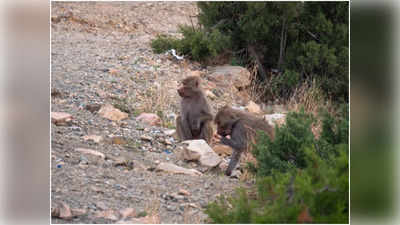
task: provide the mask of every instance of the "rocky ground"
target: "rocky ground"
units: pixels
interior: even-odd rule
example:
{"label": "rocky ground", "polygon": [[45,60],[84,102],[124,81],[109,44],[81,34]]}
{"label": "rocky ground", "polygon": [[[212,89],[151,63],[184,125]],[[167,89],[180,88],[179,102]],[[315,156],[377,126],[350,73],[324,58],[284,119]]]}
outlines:
{"label": "rocky ground", "polygon": [[[178,60],[168,54],[153,54],[149,42],[159,34],[168,34],[178,36],[178,24],[196,24],[194,16],[198,13],[195,3],[185,2],[154,2],[150,3],[130,2],[52,2],[51,23],[51,109],[52,113],[51,136],[51,191],[52,223],[207,223],[207,216],[204,212],[205,206],[220,195],[230,193],[238,186],[251,186],[252,179],[240,179],[224,176],[219,166],[213,169],[205,167],[197,162],[189,162],[181,158],[183,149],[173,133],[175,116],[179,113],[179,97],[176,91],[179,80],[188,75],[199,75],[204,78],[207,95],[214,110],[227,103],[247,104],[249,99],[247,94],[232,91],[232,86],[219,83],[221,77],[212,77],[212,72],[219,69],[204,67],[197,63],[186,60]],[[197,170],[198,174],[183,174],[160,171],[158,166],[165,163],[170,163],[184,168]],[[138,119],[142,112],[157,114],[161,119],[156,122],[146,122]],[[116,114],[122,118],[107,117],[101,108],[107,105],[120,109]],[[55,112],[67,113],[66,116]]]}

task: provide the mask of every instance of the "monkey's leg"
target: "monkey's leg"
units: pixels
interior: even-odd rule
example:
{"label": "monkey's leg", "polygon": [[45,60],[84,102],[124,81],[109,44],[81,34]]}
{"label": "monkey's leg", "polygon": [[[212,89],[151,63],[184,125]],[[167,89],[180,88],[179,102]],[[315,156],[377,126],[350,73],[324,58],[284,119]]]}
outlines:
{"label": "monkey's leg", "polygon": [[200,139],[204,139],[208,144],[210,144],[213,136],[213,129],[210,121],[206,121],[202,126],[200,135]]}
{"label": "monkey's leg", "polygon": [[178,136],[181,141],[188,140],[192,139],[193,138],[189,127],[183,120],[182,122],[181,116],[178,116],[176,119],[176,129]]}
{"label": "monkey's leg", "polygon": [[240,156],[242,152],[241,150],[237,150],[235,149],[232,154],[232,156],[229,164],[227,169],[225,173],[228,176],[230,176],[233,170],[236,166],[240,159]]}

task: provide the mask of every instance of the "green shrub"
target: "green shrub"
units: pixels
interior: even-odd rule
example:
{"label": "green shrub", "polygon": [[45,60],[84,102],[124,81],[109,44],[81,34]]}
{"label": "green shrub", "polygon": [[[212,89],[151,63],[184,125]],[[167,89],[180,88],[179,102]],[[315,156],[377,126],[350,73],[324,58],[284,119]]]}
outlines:
{"label": "green shrub", "polygon": [[151,45],[155,53],[161,53],[166,51],[170,49],[176,49],[179,55],[185,55],[194,60],[201,61],[209,57],[214,57],[223,52],[224,49],[230,46],[230,41],[229,37],[224,35],[218,30],[214,29],[209,32],[205,32],[204,30],[195,30],[189,26],[180,26],[179,28],[181,33],[183,34],[183,39],[178,39],[174,38],[163,35],[159,36],[154,40],[152,41]]}
{"label": "green shrub", "polygon": [[154,52],[158,54],[163,53],[168,50],[173,49],[177,49],[177,48],[179,44],[179,40],[170,36],[163,35],[159,35],[156,39],[151,42],[151,46]]}
{"label": "green shrub", "polygon": [[286,124],[280,127],[275,127],[275,138],[272,142],[266,134],[261,133],[258,139],[253,151],[258,163],[257,173],[261,176],[271,175],[273,169],[283,172],[292,167],[304,168],[306,164],[303,150],[304,146],[309,146],[313,144],[314,140],[314,136],[311,130],[311,125],[314,120],[315,119],[302,111],[299,113],[291,112],[287,114]]}
{"label": "green shrub", "polygon": [[[257,161],[257,188],[256,193],[251,195],[241,188],[234,195],[229,197],[222,196],[208,206],[206,212],[214,223],[297,223],[302,222],[300,216],[307,212],[308,216],[304,217],[313,223],[349,223],[349,193],[348,174],[349,170],[348,159],[348,139],[344,137],[348,134],[348,126],[347,105],[343,105],[344,111],[336,120],[327,114],[323,114],[323,127],[320,139],[316,140],[311,131],[311,124],[314,119],[303,112],[288,114],[286,125],[276,129],[276,137],[272,142],[265,134],[261,134],[255,147],[255,154]],[[324,152],[327,153],[326,157],[321,157],[317,148],[325,148]],[[294,156],[293,159],[287,156]],[[320,146],[320,142],[325,144]]]}

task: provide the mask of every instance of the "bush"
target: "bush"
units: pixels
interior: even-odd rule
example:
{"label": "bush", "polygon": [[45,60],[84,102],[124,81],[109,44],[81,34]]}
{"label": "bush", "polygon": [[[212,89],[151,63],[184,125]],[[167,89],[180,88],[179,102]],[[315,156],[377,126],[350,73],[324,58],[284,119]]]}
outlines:
{"label": "bush", "polygon": [[[347,105],[343,105],[344,110],[338,119],[334,119],[328,114],[323,114],[323,127],[321,136],[317,141],[311,131],[311,123],[315,119],[303,112],[297,113],[288,113],[287,118],[287,123],[280,128],[276,128],[276,137],[272,142],[266,134],[261,134],[255,147],[255,154],[257,161],[257,188],[256,193],[247,192],[242,189],[237,190],[236,194],[230,197],[222,197],[208,206],[206,212],[214,223],[301,223],[305,222],[320,223],[349,223],[349,212],[348,155],[348,140],[346,134],[348,134],[348,126]],[[317,148],[324,149],[325,157],[321,157]]]}
{"label": "bush", "polygon": [[166,35],[159,36],[154,40],[152,41],[151,45],[155,53],[161,53],[173,48],[177,50],[178,54],[185,55],[192,59],[199,61],[202,61],[209,57],[214,57],[223,52],[224,49],[230,46],[230,41],[229,37],[224,35],[218,30],[214,29],[209,32],[205,32],[201,30],[197,31],[189,26],[180,26],[180,31],[183,35],[183,39],[177,39],[172,37],[164,36]]}
{"label": "bush", "polygon": [[311,130],[311,125],[314,120],[315,119],[302,111],[299,113],[291,112],[287,114],[286,124],[280,127],[275,127],[275,138],[273,142],[266,134],[261,133],[257,140],[257,145],[254,146],[253,153],[257,160],[258,164],[257,172],[259,176],[266,176],[271,175],[273,169],[279,171],[283,172],[292,167],[304,168],[306,164],[304,152],[303,153],[304,146],[309,146],[313,144],[314,140],[314,136]]}

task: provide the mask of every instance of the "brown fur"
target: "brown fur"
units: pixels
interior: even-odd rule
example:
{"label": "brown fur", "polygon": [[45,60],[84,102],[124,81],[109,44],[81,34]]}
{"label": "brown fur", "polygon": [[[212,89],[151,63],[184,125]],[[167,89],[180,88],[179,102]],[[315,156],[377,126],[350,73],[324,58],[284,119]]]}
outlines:
{"label": "brown fur", "polygon": [[189,76],[182,81],[182,86],[178,90],[178,94],[182,97],[181,104],[181,111],[180,116],[177,117],[176,122],[177,134],[181,140],[203,139],[210,144],[213,134],[213,130],[211,124],[213,118],[210,107],[204,94],[200,86],[201,82],[200,78],[196,76]]}
{"label": "brown fur", "polygon": [[[220,141],[224,144],[231,146],[234,150],[231,161],[225,174],[230,175],[232,171],[235,167],[239,160],[241,153],[250,149],[252,143],[255,143],[255,138],[258,130],[264,131],[272,140],[274,137],[274,128],[271,126],[262,118],[246,112],[239,110],[235,110],[228,106],[224,106],[224,107],[220,109],[215,118],[215,122],[217,125],[217,133],[222,136]],[[229,134],[230,138],[226,138]]]}

